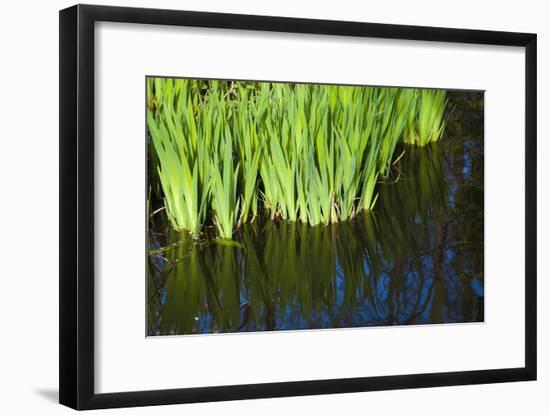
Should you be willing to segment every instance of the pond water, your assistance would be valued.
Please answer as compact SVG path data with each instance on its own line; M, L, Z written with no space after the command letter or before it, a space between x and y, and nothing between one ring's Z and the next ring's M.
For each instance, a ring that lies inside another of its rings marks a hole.
M298 223L283 223L257 218L252 224L241 226L232 245L206 240L196 243L184 234L170 231L161 211L150 220L147 286L147 332L148 336L167 335L424 324L480 322L484 320L483 177L483 94L476 92L448 92L447 129L441 142L423 148L403 147L404 154L394 168L392 179L381 184L374 212L361 215L348 222L327 226L312 227Z

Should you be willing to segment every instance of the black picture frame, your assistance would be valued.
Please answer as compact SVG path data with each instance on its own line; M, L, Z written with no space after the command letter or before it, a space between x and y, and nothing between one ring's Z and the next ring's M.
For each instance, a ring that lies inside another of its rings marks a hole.
M60 218L59 397L60 403L76 409L91 409L245 399L384 390L535 380L537 376L537 320L536 274L537 250L536 197L537 163L536 150L537 129L537 34L350 22L184 11L81 5L77 5L60 11ZM94 89L94 23L99 21L315 34L510 46L525 48L525 314L525 366L499 369L404 375L238 385L96 394L94 390Z

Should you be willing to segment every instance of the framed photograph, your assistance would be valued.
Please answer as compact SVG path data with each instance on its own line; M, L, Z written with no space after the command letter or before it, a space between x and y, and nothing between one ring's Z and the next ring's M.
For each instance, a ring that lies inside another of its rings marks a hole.
M536 380L536 34L164 10L79 5L60 11L60 403L76 409L88 409Z

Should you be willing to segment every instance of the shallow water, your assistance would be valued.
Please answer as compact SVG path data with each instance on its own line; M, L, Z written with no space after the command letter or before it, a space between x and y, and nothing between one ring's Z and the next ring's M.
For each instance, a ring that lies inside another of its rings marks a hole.
M208 241L195 242L182 233L170 231L160 212L150 223L147 287L148 296L147 335L161 335L397 325L477 322L484 321L483 232L483 100L481 93L449 92L448 123L444 138L438 143L422 148L402 147L405 152L394 168L392 180L379 185L379 198L373 213L360 215L351 221L334 225L313 227L297 223L280 223L260 218L240 228L232 245Z

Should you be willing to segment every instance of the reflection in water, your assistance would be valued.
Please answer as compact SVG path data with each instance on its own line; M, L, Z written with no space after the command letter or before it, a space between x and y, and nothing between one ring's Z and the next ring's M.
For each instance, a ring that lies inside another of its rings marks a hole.
M406 147L402 159L396 164L394 181L381 184L379 198L374 213L358 216L353 221L314 227L298 223L279 223L258 219L254 223L242 226L234 242L224 244L213 241L195 242L186 235L169 230L159 214L151 224L148 282L148 335L155 335L371 326L483 321L483 127L482 94L449 92L451 113L445 137L440 143L421 148Z

